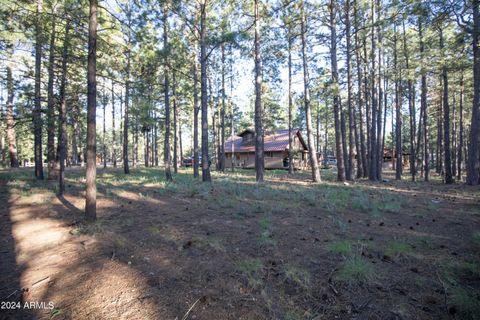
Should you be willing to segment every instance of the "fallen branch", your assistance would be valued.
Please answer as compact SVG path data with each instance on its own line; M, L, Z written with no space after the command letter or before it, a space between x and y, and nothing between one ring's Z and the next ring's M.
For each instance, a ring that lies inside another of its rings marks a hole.
M183 317L182 320L186 320L189 314L195 306L200 300L200 298L196 300L188 310Z
M33 289L34 288L43 284L49 280L50 278L50 276L48 276L44 278L39 280L32 284L31 288Z
M338 296L338 292L332 284L333 283L329 283L329 287L333 292L334 294Z

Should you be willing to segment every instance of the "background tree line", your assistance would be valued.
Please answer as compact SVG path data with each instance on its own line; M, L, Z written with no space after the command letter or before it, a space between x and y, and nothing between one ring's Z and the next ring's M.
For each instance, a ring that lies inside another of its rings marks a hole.
M59 193L64 194L64 167L87 163L87 217L95 218L95 171L97 160L104 166L122 166L125 174L138 165L164 167L167 180L172 180L184 156L194 155L193 175L211 182L209 162L199 160L214 159L215 170L226 170L224 141L245 127L255 128L256 174L259 184L263 181L263 137L265 133L280 128L300 128L307 138L313 182L321 181L318 154L335 156L337 160L337 179L341 181L365 178L375 181L382 180L384 151L390 150L397 179L429 179L432 170L443 177L444 182L464 181L472 185L480 183L480 114L479 0L436 1L324 0L319 2L278 0L273 1L161 0L74 1L66 0L2 1L0 39L1 59L0 160L3 166L17 167L28 160L34 162L36 178L44 180L44 161L48 179L59 179ZM249 104L241 106L235 97L243 73L251 77L252 86L243 90ZM409 166L404 173L403 157L408 157Z

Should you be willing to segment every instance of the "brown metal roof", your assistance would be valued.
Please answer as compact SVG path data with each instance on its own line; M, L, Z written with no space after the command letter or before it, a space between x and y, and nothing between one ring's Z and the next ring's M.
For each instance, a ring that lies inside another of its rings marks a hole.
M264 137L264 151L266 152L283 151L288 149L289 137L288 138L289 129L283 129L281 130L277 130L270 134L266 134ZM239 136L235 136L232 138L231 136L225 143L225 153L232 153L232 144L234 148L233 151L236 153L240 153L255 152L255 143L254 139L243 143L243 138ZM305 151L308 149L298 129L292 129L292 135L297 135ZM244 133L245 131L241 132Z

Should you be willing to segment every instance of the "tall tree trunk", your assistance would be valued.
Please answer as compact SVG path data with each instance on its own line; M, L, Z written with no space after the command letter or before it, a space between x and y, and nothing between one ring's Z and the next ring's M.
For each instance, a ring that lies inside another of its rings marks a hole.
M154 117L155 121L154 128L154 136L153 140L154 148L154 163L155 167L158 167L159 163L158 154L158 130L157 115L155 111L154 113Z
M353 180L353 176L354 156L354 112L352 104L352 89L351 54L351 34L350 11L350 0L347 0L345 7L345 18L346 40L346 57L347 79L347 105L349 121L349 130L348 141L349 147L348 160L348 164L346 172L346 180Z
M0 122L0 165L2 168L6 167L6 157L5 142L5 138L3 132L3 123ZM3 118L3 108L0 107L0 118Z
M230 97L232 97L233 95L233 58L232 45L231 43L229 48L230 54L229 64L230 68ZM232 99L230 98L230 102L231 124L230 122L231 130L231 140L233 141L235 133L234 120L234 105ZM234 172L235 168L235 154L234 152L235 150L233 142L231 145L231 152L232 156L231 161L231 171Z
M211 130L212 134L212 156L215 160L216 157L217 151L217 133L216 128L217 128L215 108L214 104L213 91L211 77L211 72L210 67L209 69L207 65L207 71L208 93L208 97L209 97L208 101L211 112L211 120L212 126ZM218 171L218 161L216 161L216 168Z
M47 98L47 158L48 168L47 179L50 180L54 179L55 157L56 159L55 152L55 108L54 85L54 79L55 49L56 51L55 44L56 33L55 8L52 13L52 26L50 38L49 56L48 73Z
M164 92L165 114L165 128L164 151L164 162L166 181L173 181L171 170L170 145L170 110L169 87L169 72L170 74L168 58L165 55L164 60ZM163 21L163 42L164 50L167 50L168 46L167 19L167 9L166 4L164 4Z
M129 120L129 115L130 83L130 72L131 54L130 49L127 49L127 64L126 68L125 87L124 115L123 128L123 166L125 175L130 173L128 154L128 142Z
M367 45L366 41L367 36L365 33L362 40L363 48L363 75L364 83L363 88L365 108L366 133L366 169L364 173L365 178L370 176L370 164L371 136L370 138L371 132L371 108L370 101L371 103L369 88L368 65Z
M422 117L423 135L424 171L424 180L428 182L429 180L429 174L430 168L428 130L428 116L427 93L427 83L425 65L425 47L423 37L423 27L422 20L423 19L419 18L419 24L418 29L420 45L421 65L421 103Z
M114 168L118 167L117 166L117 160L116 147L117 143L116 138L116 130L115 119L116 115L115 110L115 95L114 86L114 82L112 79L111 87L112 117L112 160Z
M467 184L472 185L480 184L480 46L480 26L479 1L472 1L473 21L473 27L472 33L473 43L473 58L474 62L473 65L474 91L472 110L470 133L470 138L468 150L467 169Z
M67 151L66 147L67 141L67 121L66 98L66 87L67 67L68 51L69 43L70 21L68 20L66 21L65 32L62 54L62 71L60 89L60 97L59 120L59 166L59 190L58 192L59 196L63 196L65 191L65 163L67 156Z
M264 147L263 124L262 122L263 112L261 96L262 86L262 67L261 63L260 34L260 28L259 0L255 0L254 4L255 30L254 52L255 58L255 159L256 179L257 183L263 183L264 177Z
M149 167L150 157L150 153L149 155L150 149L150 141L149 137L148 130L145 130L144 133L144 163L145 167Z
M293 153L293 147L292 124L293 101L292 96L292 48L293 36L291 33L291 22L288 25L287 39L288 45L288 102L288 122L289 136L288 159L288 174L294 174Z
M380 171L379 169L380 174L379 179L383 179L381 175L383 171L384 157L385 144L386 136L386 122L387 118L388 96L388 89L389 81L388 83L388 78L384 73L384 104L383 121L382 138L381 143L379 165L380 165ZM387 65L389 64L388 62Z
M172 77L173 83L172 87L173 103L173 115L174 119L173 123L174 139L173 160L174 164L174 173L178 173L178 110L176 92L176 77L174 69L172 72Z
M328 125L329 121L328 116L328 104L327 100L329 99L325 99L325 116L324 135L324 153L325 157L327 156L328 152Z
M346 177L345 174L345 170L341 126L341 110L339 93L337 89L333 92L334 113L336 152L337 164L337 181L345 181ZM336 40L336 1L331 0L329 5L330 13L330 42L330 46L332 77L332 85L337 88L339 84L338 77Z
M436 167L436 172L443 175L444 172L443 167L443 138L444 132L442 119L443 109L443 78L442 76L441 81L442 89L440 90L439 97L439 101L437 109L437 154L438 152Z
M416 130L415 125L416 125L414 100L413 87L412 80L408 74L409 70L409 54L407 45L405 25L405 21L403 19L402 23L403 29L403 48L405 60L405 65L407 72L408 103L409 107L410 141L410 155L409 159L410 165L410 172L412 181L416 181L416 165L415 142L415 136Z
M86 202L85 211L87 220L92 221L96 220L96 60L97 38L97 0L90 0L89 29L88 51L87 84L87 157L86 180Z
M193 80L194 84L193 89L193 97L194 101L193 112L193 165L194 177L197 178L199 177L199 162L198 129L198 116L199 112L198 97L198 54L197 41L195 40L194 52L193 59Z
M349 159L348 158L347 142L346 123L345 116L345 112L342 107L341 100L342 99L339 99L340 107L340 116L341 134L343 153L343 159L345 167L345 172L349 171L348 170Z
M365 139L363 119L363 98L362 87L364 91L367 88L363 88L362 62L361 51L360 52L359 29L360 27L358 21L358 4L357 0L354 0L355 36L356 57L357 73L357 85L358 95L357 99L358 103L359 125L360 147L360 152L357 148L357 158L361 161L361 165L362 169L358 168L357 175L358 178L367 177L368 175Z
M79 115L80 111L79 108L78 103L74 103L73 106L73 112L72 119L73 117L72 148L72 165L78 165L79 163L79 156L78 149L77 140L79 136Z
M3 124L4 123L0 121L0 166L3 168L7 167L6 166L6 162L5 164L6 158L5 143L5 139L3 131L4 131ZM3 118L4 116L3 109L0 105L0 118ZM2 90L1 86L0 88L0 92Z
M375 75L376 77L376 53L375 28L376 21L375 18L375 4L374 0L371 0L371 19L372 23L371 32L371 50L370 54L371 64L370 78L371 84L371 113L370 142L370 146L369 155L370 161L369 180L373 181L377 181L378 160L377 129L377 116L378 104L377 97Z
M303 69L304 91L304 101L306 118L307 136L308 146L310 165L312 172L312 180L315 182L320 182L321 180L319 167L318 162L317 154L314 142L313 131L311 120L312 116L311 115L309 80L308 60L307 55L307 21L305 13L304 2L302 0L301 5L301 28L302 50Z
M220 117L220 126L221 130L220 137L220 152L219 157L220 165L220 169L223 173L225 170L225 119L226 103L225 80L225 47L223 43L221 47L222 61L222 69L221 67L222 77L222 105Z
M401 86L400 88L401 71L398 66L397 43L397 36L396 25L394 25L394 59L395 81L395 108L396 110L395 137L396 142L395 147L395 152L394 156L396 157L396 173L395 177L397 181L402 179L403 166L403 162L402 158L403 154L402 145L402 125L401 102Z
M317 104L316 117L316 149L319 154L321 149L320 140L320 125L321 121L320 112L320 103Z
M139 122L138 115L135 115L134 118L133 138L134 140L133 153L133 157L132 166L136 169L139 163L139 155L138 150L139 142L138 144L139 138Z
M103 89L103 129L102 140L103 148L102 152L103 164L103 168L106 169L107 165L107 155L106 136L106 114L107 100L106 89L104 84Z
M453 179L456 177L457 173L457 168L456 163L457 159L456 154L457 156L457 133L456 104L456 94L454 91L452 94L452 100L453 98L452 105L452 142L451 159L452 175Z
M208 85L207 78L207 74L206 31L206 14L207 0L201 0L200 7L201 14L200 25L200 54L201 76L201 116L202 144L201 148L202 158L202 182L211 182L211 177L209 165L208 134L208 93L207 89Z
M464 93L464 78L463 69L461 72L460 86L460 90L459 113L459 139L458 154L457 167L458 165L457 172L457 179L458 181L462 181L462 164L463 160L464 136L463 115Z
M443 109L444 133L443 131L444 137L445 175L445 184L451 184L454 182L452 172L451 154L450 135L450 112L449 103L448 80L447 66L443 62L442 68L443 90ZM444 48L444 44L443 31L444 30L440 29L440 48L443 52Z
M377 0L376 4L377 16L377 23L376 27L378 46L377 44L378 52L378 93L377 112L376 127L377 125L376 147L376 162L377 160L376 169L376 180L381 180L382 178L383 155L384 155L383 149L382 136L382 117L383 95L383 91L382 84L383 86L382 73L383 56L382 31L380 26L381 16L381 4L380 0Z
M183 154L184 156L183 149L182 131L182 121L179 113L178 130L179 134L178 138L179 150L179 158L180 166L182 166L183 162Z
M14 123L13 103L14 95L14 87L11 67L7 65L7 93L6 114L7 132L7 136L9 147L10 166L14 168L19 167L18 157L17 156L16 137Z
M33 116L34 134L34 147L35 169L35 177L40 180L44 179L43 169L42 150L42 128L43 124L42 121L41 98L41 86L42 42L42 32L43 28L42 23L42 12L43 0L37 0L35 35L36 38L35 43L35 104Z

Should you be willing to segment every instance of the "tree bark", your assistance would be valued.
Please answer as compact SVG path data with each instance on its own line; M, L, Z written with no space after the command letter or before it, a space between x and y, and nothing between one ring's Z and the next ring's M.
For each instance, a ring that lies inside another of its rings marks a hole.
M194 101L193 112L193 165L194 177L197 178L199 177L199 154L198 131L198 117L200 109L198 105L198 53L197 42L195 38L194 52L193 59L193 80L194 84L193 89L193 97Z
M363 87L362 60L360 48L359 34L358 11L358 2L354 0L355 36L356 57L357 73L357 83L358 97L357 99L358 103L359 125L360 149L360 155L357 148L357 157L361 163L361 171L360 168L360 162L357 173L357 178L367 177L368 175L365 139L363 116L363 98L362 87L364 91L367 89Z
M177 86L175 72L173 69L172 74L172 78L173 82L172 84L173 106L173 115L174 119L173 123L174 139L173 158L174 166L174 173L178 173L178 110L176 92L176 84Z
M444 133L442 117L443 111L443 76L441 79L441 83L442 87L439 93L439 101L437 109L437 152L438 154L436 162L436 172L443 175L444 173L443 162L443 155L444 151L443 146L443 137Z
M34 147L35 169L35 177L40 180L44 180L43 167L43 163L42 156L43 158L42 145L42 128L43 124L42 121L41 98L41 86L42 42L42 12L43 0L37 0L35 35L36 38L35 43L35 104L33 116L34 134Z
M79 136L79 115L80 111L79 108L78 103L74 103L73 106L73 113L72 117L73 119L72 146L72 165L78 165L79 163L79 156L78 149L77 140Z
M377 113L376 126L377 126L376 147L376 180L381 180L382 178L383 157L382 126L382 115L383 95L383 91L382 84L383 86L382 74L383 54L382 34L380 26L381 16L381 4L380 0L377 0L376 4L377 16L377 22L376 29L378 46L377 44L378 52L378 92Z
M464 78L463 69L461 73L460 86L460 90L459 113L459 139L458 154L457 167L458 165L457 172L457 179L458 181L462 181L462 164L463 160L464 136L463 114L464 94Z
M107 155L106 136L106 112L107 102L106 89L104 84L103 88L104 92L103 93L103 129L102 140L103 148L102 152L103 164L103 168L106 169L107 165Z
M264 148L263 125L262 120L263 112L261 96L262 86L262 71L260 45L260 25L259 4L259 0L255 0L254 4L255 28L255 39L254 43L255 59L255 158L256 180L257 183L263 183L264 177Z
M454 181L452 173L451 153L450 136L450 111L449 102L448 79L447 65L443 62L442 68L443 90L443 116L444 126L443 124L444 132L444 157L445 169L445 184L452 184ZM440 48L443 52L444 48L444 42L443 31L444 30L440 29ZM444 54L442 51L442 57Z
M126 54L127 56L127 61L125 79L125 93L124 110L123 133L123 163L124 173L129 174L130 172L128 155L129 143L128 137L129 125L129 116L130 109L129 111L130 88L130 79L131 57L131 52L130 45L131 39L130 28L131 22L130 11L127 12L129 24L128 33L128 46Z
M476 185L480 184L480 46L480 24L479 1L472 1L473 21L473 28L472 32L473 44L473 68L474 90L470 131L470 138L468 150L467 171L467 184L472 185Z
M16 139L14 117L13 106L14 92L14 88L12 72L11 67L7 65L7 93L6 114L7 132L7 136L9 148L10 166L14 168L19 167L19 164L17 154Z
M116 115L115 110L115 98L114 83L112 79L111 87L112 117L112 160L114 168L118 167L117 166L117 156L116 152L117 152L116 148L117 144L116 137L116 130L115 119Z
M53 10L52 21L52 26L50 38L48 72L47 99L47 160L48 166L47 179L50 180L54 179L55 157L55 111L54 83L54 79L55 49L56 31L55 10Z
M86 204L85 211L87 220L92 221L96 220L96 90L96 60L97 38L97 0L90 0L89 25L88 56L87 77L87 157L86 180Z
M372 24L371 31L371 50L370 54L371 64L370 78L371 84L371 115L370 138L370 148L369 153L370 163L369 176L369 180L373 181L377 181L378 160L377 127L377 116L378 104L377 97L375 76L376 70L376 53L375 28L375 4L374 0L371 0L371 20Z
M164 58L164 92L165 114L165 128L164 151L164 162L166 181L173 181L171 170L170 145L170 110L169 87L169 63L166 55ZM168 52L167 13L166 3L163 9L164 9L163 16L163 42L164 50Z
M457 114L456 107L456 91L452 92L452 142L451 157L452 179L455 179L457 172L457 168L456 163L457 159L456 154L457 156L457 125L456 112Z
M394 58L395 80L395 108L396 110L395 137L396 142L395 145L395 152L394 156L396 157L396 180L402 180L403 165L402 156L403 156L402 145L402 125L401 102L401 89L399 84L401 76L401 71L399 71L398 63L397 46L397 36L396 25L394 25Z
M348 160L348 164L346 172L346 180L353 180L354 154L354 146L355 142L354 137L354 112L352 104L352 89L351 54L351 34L350 11L350 0L347 0L345 7L345 17L346 39L346 57L347 79L347 105L349 121L349 130L348 141L349 147Z
M410 155L409 159L410 165L410 172L412 181L416 181L416 168L415 139L416 128L415 127L416 123L415 110L413 88L412 80L408 74L409 68L409 54L407 46L406 33L405 26L405 22L403 19L402 23L403 27L403 48L405 60L405 65L407 72L407 78L408 100L409 110L410 144Z
M420 44L421 66L421 107L422 113L423 133L424 171L424 180L428 182L429 180L430 165L429 152L428 125L428 116L427 93L427 83L425 65L425 47L423 39L423 26L422 21L423 20L419 19L419 26L418 28Z
M341 126L341 112L339 92L338 69L337 65L336 32L336 11L335 7L336 3L334 0L331 0L329 5L330 13L330 38L331 42L330 47L332 76L333 94L334 111L335 133L337 168L337 181L345 181L346 177L345 174L345 170Z
M201 16L200 23L200 54L201 76L201 101L202 145L201 149L202 157L202 182L211 182L211 177L209 165L209 152L208 148L209 144L208 137L208 89L207 74L206 31L206 16L207 0L201 0L200 7L200 12Z
M220 114L220 130L221 128L220 137L220 152L219 157L220 165L220 169L223 173L225 170L225 119L226 103L225 80L225 47L223 43L221 47L222 63L221 74L222 80L222 106Z
M291 23L288 23L288 30L287 34L288 52L288 122L289 136L288 159L288 174L294 174L293 155L293 147L292 124L293 101L292 96L292 50L293 36L291 30Z
M308 60L307 55L307 22L303 0L302 0L301 5L301 31L302 49L303 71L304 93L304 102L306 118L307 138L309 155L310 165L312 173L312 178L313 182L320 182L321 180L319 167L318 162L317 154L314 142L313 131L311 120L312 116L311 115L309 80Z
M65 34L62 53L62 70L60 90L60 99L59 120L60 124L59 129L59 170L59 190L58 192L59 196L63 196L65 189L65 163L67 156L66 144L67 142L67 121L66 98L66 89L67 67L68 51L69 41L70 21L67 20L65 28Z

